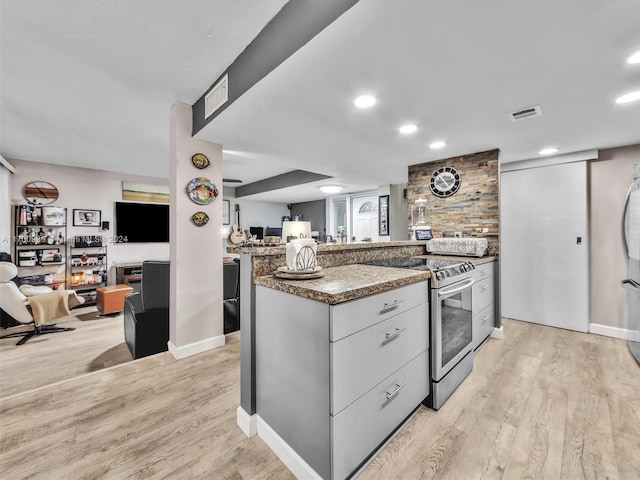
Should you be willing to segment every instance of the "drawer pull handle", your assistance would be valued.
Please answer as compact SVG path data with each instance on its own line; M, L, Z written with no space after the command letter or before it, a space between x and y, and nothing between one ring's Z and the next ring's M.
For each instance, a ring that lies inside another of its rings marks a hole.
M401 385L397 384L395 385L396 387L394 391L392 392L386 392L386 396L387 400L389 400L396 396L400 391L401 390L406 386L406 382Z
M489 319L490 315L488 315L484 316L481 320L481 324L482 322L483 324Z
M383 308L383 310L387 310L398 307L400 303L402 303L405 301L403 300L394 300L393 302L387 303L385 301Z
M483 291L487 289L489 285L487 284L482 286L481 287L481 288Z
M386 339L390 339L395 337L397 336L407 328L401 328L403 329L396 328L395 332L391 333L386 333Z

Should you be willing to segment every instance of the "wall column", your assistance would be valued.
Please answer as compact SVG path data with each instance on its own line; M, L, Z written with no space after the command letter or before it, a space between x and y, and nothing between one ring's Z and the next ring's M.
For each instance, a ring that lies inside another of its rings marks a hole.
M171 107L170 122L170 245L171 273L170 316L170 333L169 350L175 358L182 358L224 345L225 339L223 332L223 272L221 244L222 206L222 145L192 138L192 106L178 102ZM186 193L187 184L195 177L207 177L218 189L219 196L214 202L207 205L199 205L193 202ZM191 158L196 152L208 156L211 165L204 169L198 169L191 163ZM200 211L205 212L210 218L208 223L200 228L191 222L192 215Z

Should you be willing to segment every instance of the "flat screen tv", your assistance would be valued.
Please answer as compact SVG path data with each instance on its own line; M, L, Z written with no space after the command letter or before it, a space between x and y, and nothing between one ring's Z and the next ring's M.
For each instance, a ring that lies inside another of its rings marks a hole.
M115 218L116 242L121 243L165 243L169 242L169 204L152 204L124 202L116 202L115 211Z

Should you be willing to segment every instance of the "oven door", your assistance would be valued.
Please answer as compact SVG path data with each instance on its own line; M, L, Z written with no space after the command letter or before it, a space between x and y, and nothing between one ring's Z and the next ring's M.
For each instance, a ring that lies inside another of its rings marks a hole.
M453 284L443 288L432 290L433 309L432 324L433 380L440 381L472 348L472 317L471 304L472 286L475 281L471 278Z

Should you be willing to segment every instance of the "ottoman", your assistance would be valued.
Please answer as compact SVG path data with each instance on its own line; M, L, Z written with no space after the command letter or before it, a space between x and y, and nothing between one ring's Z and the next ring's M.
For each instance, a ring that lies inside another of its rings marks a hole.
M120 284L121 285L116 285L104 287L100 287L96 289L96 303L98 311L103 315L106 315L123 312L124 308L124 300L126 295L133 292L133 288L128 285Z

